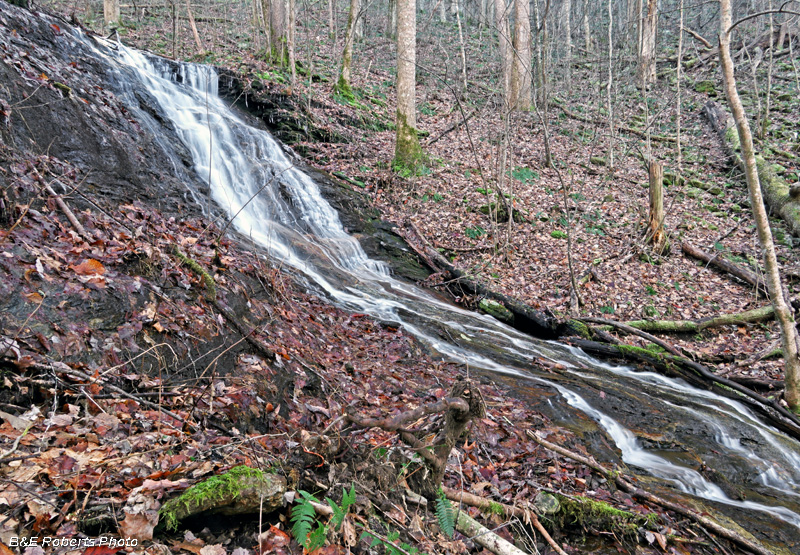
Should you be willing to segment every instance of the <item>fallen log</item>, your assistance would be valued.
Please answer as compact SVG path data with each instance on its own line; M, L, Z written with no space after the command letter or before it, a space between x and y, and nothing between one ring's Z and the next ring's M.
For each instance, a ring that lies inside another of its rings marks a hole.
M567 108L562 102L554 102L562 111L566 115L572 119L593 125L606 126L608 122L574 113ZM616 125L616 130L625 133L635 135L641 138L647 138L647 132L642 130L637 129L622 125ZM675 143L677 138L657 135L650 135L649 140L652 142L658 142Z
M800 197L791 196L789 183L775 173L769 163L760 155L756 155L756 162L761 189L766 203L774 213L778 214L785 221L790 232L794 235L800 237ZM709 121L712 127L719 135L727 153L738 167L744 171L744 162L741 156L739 138L732 118L727 111L714 101L709 101L703 109L703 113Z
M699 320L638 320L625 322L623 326L644 332L657 333L697 333L706 329L728 325L736 325L758 323L774 319L774 310L772 305L733 314L725 314ZM597 318L583 318L582 321L607 324L624 329L619 323ZM644 337L652 342L658 344L650 338ZM664 345L659 345L670 351ZM630 333L635 333L626 329Z
M764 297L768 299L768 293L765 284L762 279L753 272L723 258L718 255L712 255L685 241L681 243L681 250L687 255L702 261L719 269L749 284L760 294Z
M667 353L660 353L639 347L634 347L627 345L611 345L573 337L569 342L590 354L633 361L646 364L665 374L682 378L695 386L713 390L718 394L741 401L765 417L768 422L796 439L800 440L800 419L774 400L765 397L731 380L714 374L704 366L694 361Z
M482 547L498 555L528 555L526 552L521 550L506 540L502 538L470 517L463 511L458 511L456 519L456 529Z
M501 305L505 310L492 311L493 316L522 332L546 339L554 339L566 335L586 335L586 330L572 320L564 322L549 313L538 311L517 300L491 290L470 278L452 264L428 243L413 223L407 221L396 231L414 252L435 272L442 274L445 280L455 282L466 294L477 295L491 300Z

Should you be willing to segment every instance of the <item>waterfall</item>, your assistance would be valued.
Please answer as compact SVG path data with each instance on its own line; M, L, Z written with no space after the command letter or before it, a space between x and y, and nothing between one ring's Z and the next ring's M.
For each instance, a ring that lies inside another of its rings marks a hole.
M345 309L368 313L378 319L397 322L445 358L496 373L511 375L559 392L564 402L594 420L621 451L623 460L682 492L748 510L768 513L800 529L797 499L800 495L800 444L763 424L745 405L663 376L602 363L569 346L533 339L486 316L455 307L410 284L394 279L385 264L369 259L355 239L346 233L335 210L325 201L313 180L294 165L282 147L266 131L246 125L217 95L217 76L212 68L200 65L166 63L120 45L112 49L100 47L96 50L119 69L121 80L130 75L158 102L192 156L195 172L208 182L212 198L225 212L237 231L261 246L278 264L298 270L314 288ZM734 499L692 467L692 461L679 452L669 457L643 445L635 432L636 416L624 415L609 402L600 409L575 389L582 383L586 391L604 391L612 382L619 397L635 407L646 396L649 410L685 415L685 421L670 432L676 437L700 436L698 457L748 469L753 483L775 498L774 504ZM531 361L543 358L561 365L571 378L568 386L536 373Z

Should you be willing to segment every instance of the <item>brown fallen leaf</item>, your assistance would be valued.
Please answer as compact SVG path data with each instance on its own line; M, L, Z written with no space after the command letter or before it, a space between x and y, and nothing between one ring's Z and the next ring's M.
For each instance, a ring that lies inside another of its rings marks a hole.
M71 266L70 267L74 272L80 275L103 275L105 272L105 268L102 263L94 259L87 259L79 264Z

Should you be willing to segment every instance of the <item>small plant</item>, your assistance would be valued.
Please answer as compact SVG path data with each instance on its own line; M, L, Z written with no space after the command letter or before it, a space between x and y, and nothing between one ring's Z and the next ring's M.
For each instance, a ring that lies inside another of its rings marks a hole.
M657 290L651 286L649 285L647 286L645 286L645 290L648 295L657 295Z
M566 232L559 230L553 230L551 233L551 237L558 239L565 239L568 237Z
M320 502L311 494L302 490L297 492L301 499L291 510L292 533L296 541L307 551L313 551L320 548L324 545L326 537L326 526L316 520L316 512L312 504ZM316 528L313 527L316 522Z
M367 530L362 533L361 539L367 539L371 540L371 547L376 547L382 544L389 555L416 555L420 552L415 548L404 542L397 545L395 543L399 538L399 533L395 531L388 533L384 539Z
M465 233L468 237L472 239L476 239L485 234L487 232L480 226L476 226L472 227L468 227L465 229Z
M535 180L539 179L539 174L529 168L525 167L517 167L512 171L510 172L510 176L515 179L524 183L529 183Z
M600 308L600 312L604 314L614 314L615 310L613 306L603 306L601 307Z
M343 488L343 494L341 507L328 497L326 501L332 509L333 514L330 521L335 530L339 530L351 506L355 504L356 499L356 495L354 486L352 486L349 492Z
M455 512L449 499L447 499L441 487L437 490L436 509L436 514L440 527L448 538L452 538L455 533Z

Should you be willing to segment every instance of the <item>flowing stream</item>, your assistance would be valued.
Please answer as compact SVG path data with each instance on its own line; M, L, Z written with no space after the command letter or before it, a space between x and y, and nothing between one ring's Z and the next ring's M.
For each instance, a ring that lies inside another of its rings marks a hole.
M566 428L578 420L588 423L616 445L624 462L661 490L707 499L736 518L779 530L773 537L800 539L800 443L765 425L743 404L659 375L602 363L571 347L531 338L486 316L457 308L412 285L394 279L384 264L368 258L357 241L345 232L338 217L309 176L295 167L282 147L266 131L246 125L217 95L217 78L213 69L204 66L169 63L116 44L114 48L98 47L96 51L106 57L124 89L144 91L155 99L172 123L185 146L190 150L197 173L208 182L213 200L230 216L238 232L252 239L283 265L292 267L304 276L309 286L346 309L367 313L381 320L397 322L446 359L458 361L524 385L519 391ZM545 374L531 363L536 359L547 359L564 367L562 374ZM714 469L715 473L701 472L701 468ZM128 95L134 109L139 103Z

